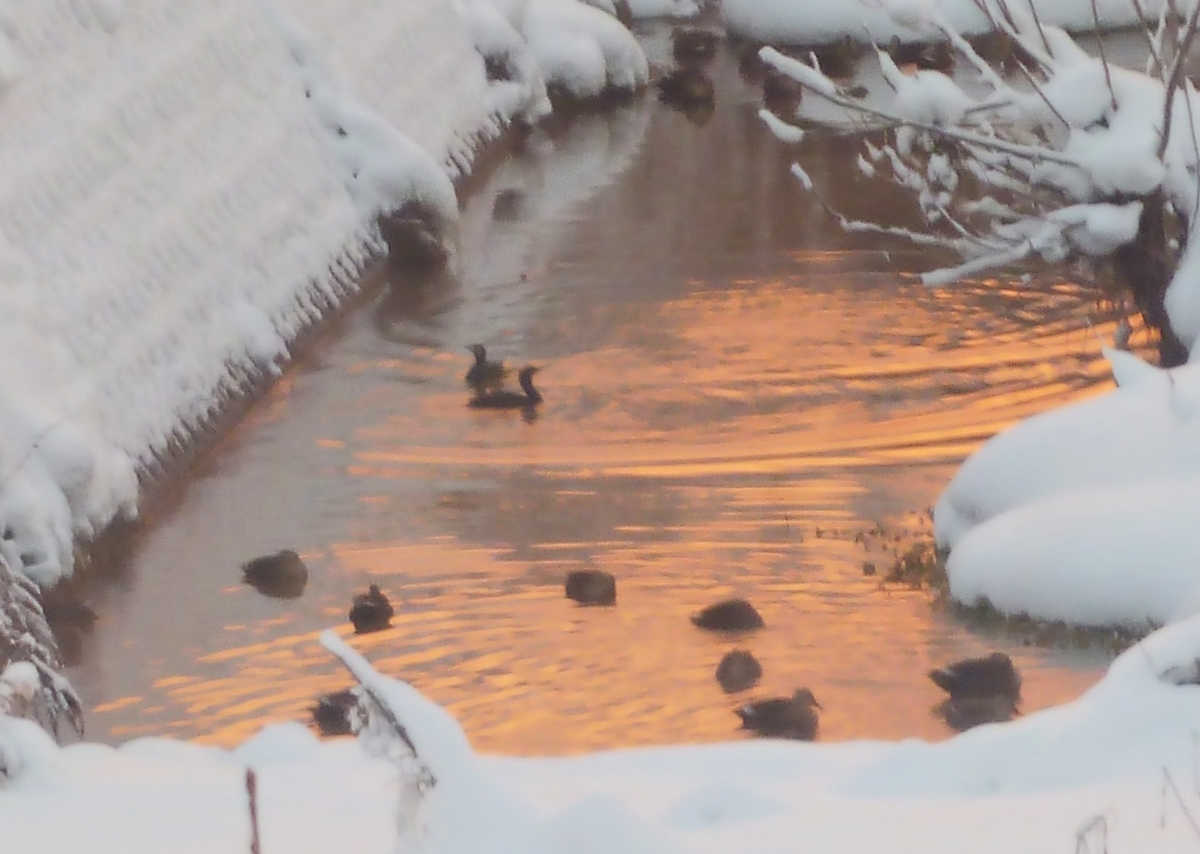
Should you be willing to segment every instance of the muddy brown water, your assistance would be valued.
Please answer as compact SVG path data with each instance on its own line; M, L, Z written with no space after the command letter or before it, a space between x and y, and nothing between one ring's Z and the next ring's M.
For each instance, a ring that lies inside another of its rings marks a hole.
M515 754L546 754L659 743L708 742L739 737L732 708L743 699L811 687L823 705L820 739L945 737L949 730L929 712L939 698L925 671L956 658L1005 648L1023 672L1025 711L1070 700L1096 681L1108 660L1102 652L1024 646L1018 637L980 634L931 602L930 594L863 575L865 560L886 568L894 550L929 534L928 510L965 455L1005 424L1110 385L1089 321L1109 335L1113 322L1091 290L1062 275L994 279L929 291L912 276L938 260L901 244L845 234L787 173L793 156L757 120L758 94L723 53L715 65L717 109L702 123L646 98L603 115L582 116L533 135L480 179L465 202L455 272L431 277L396 274L335 323L174 492L147 507L143 524L99 567L86 597L101 617L69 675L86 700L90 736L110 741L164 734L230 745L272 720L304 719L313 697L348 684L315 635L333 626L387 674L405 679L457 716L478 750ZM535 362L546 401L535 420L466 408L466 346L479 340L512 365ZM847 139L812 134L803 147L805 166L830 199L851 213L909 216L903 199L856 176ZM273 600L240 583L239 563L286 546L301 552L312 574L302 599ZM766 628L734 640L703 633L688 622L692 611L730 594L747 597L762 611ZM354 638L346 618L350 597L374 581L392 596L398 611L391 630ZM618 606L589 610L564 599L564 574L593 566L618 577ZM730 648L750 649L766 670L759 688L726 697L713 679L717 661ZM661 32L648 43L662 55Z

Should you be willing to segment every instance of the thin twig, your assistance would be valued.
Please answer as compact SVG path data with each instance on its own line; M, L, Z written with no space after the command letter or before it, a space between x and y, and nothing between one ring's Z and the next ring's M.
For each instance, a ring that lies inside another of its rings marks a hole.
M1198 761L1198 753L1200 753L1200 734L1196 730L1192 730L1192 770L1194 794L1200 796L1200 761Z
M1011 88L995 70L985 61L979 55L966 39L956 30L952 27L939 15L934 21L935 26L987 81L995 91L1011 92Z
M257 798L257 779L255 771L251 768L246 769L245 782L248 795L251 831L250 854L261 854Z
M1139 0L1129 0L1139 19L1144 22L1141 30L1147 37L1149 53L1159 70L1158 74L1161 80L1165 65L1154 36L1150 32L1149 16ZM1096 5L1093 1L1093 10Z
M1053 149L1041 148L1014 143L995 137L988 137L958 128L950 128L918 122L896 116L850 100L840 95L821 90L802 80L792 78L809 91L851 111L873 116L888 126L905 125L951 139L974 144L1021 156L1045 160L1085 171L1077 161ZM769 47L762 49L760 55L766 62L785 74L786 70L770 58L778 52Z
M1200 3L1197 3L1193 8L1182 43L1178 52L1173 59L1172 69L1165 98L1163 128L1157 155L1160 160L1163 158L1168 144L1172 118L1174 95L1182 77L1184 60L1191 47L1192 42L1196 34L1198 20L1200 20Z
M1031 17L1037 30L1047 56L1052 56L1052 51L1038 15L1034 4L1034 0L1027 0ZM1014 22L1015 29L1015 19L1008 7L1006 0L998 0L998 5L1006 18L1010 22Z
M986 270L1010 265L1026 258L1036 250L1032 241L1027 239L1023 243L1013 246L1007 250L973 259L956 266L933 271L921 275L922 283L934 288L949 284L969 275Z
M1101 841L1101 851L1097 854L1107 854L1108 850L1107 845L1108 829L1106 815L1098 814L1081 827L1076 834L1076 854L1091 854L1091 848L1088 842L1088 835L1098 828Z
M1168 788L1175 797L1195 836L1200 840L1200 826L1193 817L1185 802L1168 769L1164 767L1163 772L1164 781L1163 794L1163 804L1162 823L1165 827L1166 809L1166 795Z
M837 221L842 229L849 232L873 233L904 238L915 245L946 248L961 253L964 248L963 241L926 233L913 231L899 227L883 226L870 222L850 219L830 205L814 187L807 191L828 214Z
M1200 142L1197 138L1196 123L1192 100L1194 89L1189 81L1185 81L1184 92L1184 97L1188 112L1189 128L1193 151L1193 171L1200 169ZM1194 195L1192 215L1189 223L1196 223L1196 217L1200 214L1200 185Z
M1105 75L1106 82L1110 97L1111 106L1114 112L1118 109L1118 105L1113 86L1110 68L1106 55L1104 44L1104 35L1102 31L1096 0L1091 0L1094 24L1097 31L1097 45Z
M400 721L383 696L371 683L374 672L367 667L366 672L361 672L356 662L349 659L343 651L346 647L343 641L331 632L327 631L322 634L321 641L327 650L336 657L358 682L366 694L379 710L384 719L401 741L405 744L420 767L422 781L431 788L436 785L436 778L421 758L414 743L410 737L406 728Z

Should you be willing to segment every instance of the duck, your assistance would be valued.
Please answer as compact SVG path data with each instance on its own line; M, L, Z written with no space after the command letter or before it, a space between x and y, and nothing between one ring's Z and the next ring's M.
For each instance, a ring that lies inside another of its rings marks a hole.
M475 343L468 348L474 355L475 360L464 376L465 382L477 390L491 388L501 385L507 376L508 372L502 361L492 361L487 359L486 350L482 344Z
M656 84L659 91L659 100L663 103L684 111L692 108L709 106L715 104L715 87L712 79L701 70L693 68L678 68L671 71L658 80Z
M293 599L302 595L308 579L308 570L303 561L294 550L286 549L273 554L257 557L241 565L244 581L264 595L282 599Z
M735 709L735 713L742 719L742 728L754 731L758 735L769 737L788 738L810 741L815 738L819 721L817 709L821 708L809 688L800 688L789 698L773 698L752 702Z
M616 604L616 583L613 574L599 570L590 569L573 571L568 574L565 584L566 596L570 599L584 605L608 606Z
M764 627L763 619L752 605L744 599L730 599L709 606L692 615L691 620L697 627L710 630L723 631L740 631Z
M1005 698L1015 702L1020 696L1021 679L1009 656L1002 652L995 652L985 657L961 660L946 667L930 671L929 676L931 680L954 699L973 698Z
M320 696L315 705L310 708L313 720L321 734L327 736L339 736L353 734L352 712L358 705L358 698L353 688Z
M743 650L731 650L721 660L716 671L716 679L725 693L733 693L747 689L756 684L761 677L763 672L761 665L750 652Z
M1018 705L1016 700L1010 697L998 695L990 697L948 697L933 708L934 714L940 717L955 731L960 732L983 724L1008 721L1018 714Z
M688 27L679 27L672 30L672 51L674 59L678 62L703 62L712 59L716 53L718 41L717 33L704 29Z
M473 408L502 409L528 409L538 406L543 400L542 396L532 384L533 375L539 370L536 366L527 365L518 371L518 380L522 390L520 393L505 389L476 388L475 396L467 404Z
M357 634L364 634L385 629L390 626L390 621L394 613L394 609L386 595L382 592L378 585L373 583L365 594L359 594L354 597L349 616Z

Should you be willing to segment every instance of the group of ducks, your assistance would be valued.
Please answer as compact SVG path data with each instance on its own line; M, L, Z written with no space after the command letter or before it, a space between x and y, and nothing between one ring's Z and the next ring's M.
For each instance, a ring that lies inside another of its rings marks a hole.
M996 651L987 657L966 659L930 672L928 677L948 695L934 710L953 730L962 731L981 724L1008 720L1018 713L1021 679L1008 655ZM788 697L774 697L746 703L734 709L743 729L768 737L811 740L816 737L821 706L810 689L804 686ZM734 598L715 603L692 615L691 622L701 629L729 633L741 633L761 628L766 624L753 605L744 599ZM610 606L616 604L616 580L610 573L590 569L573 571L566 578L565 591L568 598L587 606ZM733 649L722 658L716 670L716 680L727 695L746 690L757 684L763 673L762 665L747 650Z
M294 599L302 595L308 581L308 568L295 550L287 549L275 553L254 558L241 565L243 581L265 595L283 599ZM377 584L372 583L366 592L354 596L348 615L357 635L387 629L395 612L390 601Z

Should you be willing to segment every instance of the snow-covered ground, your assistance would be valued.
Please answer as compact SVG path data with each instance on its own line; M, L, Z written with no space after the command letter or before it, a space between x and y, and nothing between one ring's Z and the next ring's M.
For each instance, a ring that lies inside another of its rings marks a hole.
M72 851L119 854L137 851L207 852L249 850L251 831L244 773L252 767L257 777L261 851L277 854L317 851L552 854L661 854L665 852L911 852L924 854L1105 852L1194 852L1200 840L1188 817L1200 811L1195 723L1200 714L1197 656L1200 651L1200 620L1193 619L1162 631L1118 658L1103 681L1076 702L1007 724L981 727L947 742L809 744L767 740L704 746L656 747L569 758L517 759L476 755L453 718L406 685L374 675L335 636L328 639L396 713L417 751L417 761L383 727L358 739L321 743L300 724L273 725L233 752L159 739L138 740L115 749L94 744L57 748L39 728L25 721L0 718L0 755L12 778L0 792L0 821L5 849L30 854ZM435 780L422 794L421 779Z
M985 32L993 28L976 0L804 0L720 0L722 15L729 30L739 36L773 44L813 45L836 41L848 35L858 40L869 39L884 45L894 36L904 40L924 41L935 37L927 25L934 21L943 21L958 32L969 35ZM1094 31L1097 18L1107 28L1129 27L1139 21L1139 9L1148 17L1157 16L1166 0L1143 0L1135 3L1128 0L1022 0L1013 6L1020 14L1034 8L1043 24L1075 31ZM1001 6L994 0L988 0L988 7L995 11ZM1182 8L1191 4L1175 4Z

